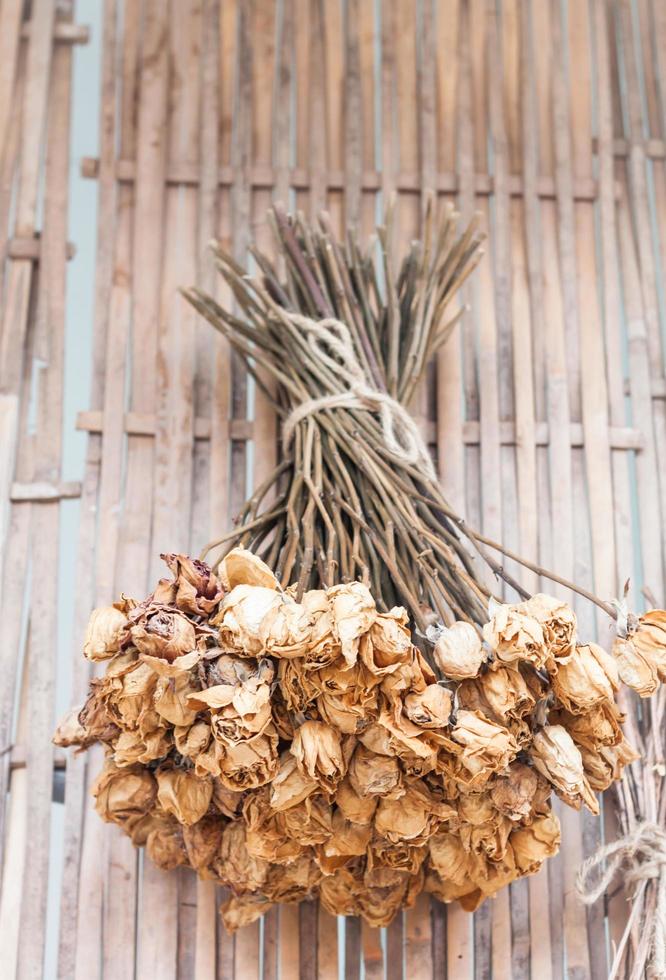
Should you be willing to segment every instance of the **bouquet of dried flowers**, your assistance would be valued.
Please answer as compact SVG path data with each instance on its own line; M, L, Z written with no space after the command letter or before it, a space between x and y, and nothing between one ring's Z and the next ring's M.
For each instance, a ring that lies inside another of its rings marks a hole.
M255 250L260 277L252 278L218 248L217 261L243 314L237 315L194 289L185 294L238 351L284 421L282 462L240 513L234 531L208 545L201 559L215 552L213 565L181 555L163 555L171 573L141 602L124 596L115 606L93 612L85 642L85 657L106 663L106 674L93 680L87 702L62 721L55 738L60 745L105 745L105 764L93 787L98 813L121 827L163 869L185 865L231 889L222 917L230 930L251 921L273 904L316 896L334 914L360 915L373 925L385 925L424 890L471 910L507 883L537 870L559 847L560 830L549 800L553 791L571 806L599 812L595 793L608 787L637 756L624 737L617 695L620 679L646 697L666 678L666 614L654 611L623 626L613 654L579 638L574 610L554 596L527 594L490 553L503 550L465 525L446 502L408 407L429 360L451 332L443 312L478 258L481 237L473 224L458 238L450 210L438 221L428 209L423 242L413 244L397 275L392 262L390 226L379 230L379 262L351 234L337 242L324 216L316 227L273 210L280 269ZM494 577L514 587L521 601L503 604L487 584ZM616 618L618 608L577 589Z

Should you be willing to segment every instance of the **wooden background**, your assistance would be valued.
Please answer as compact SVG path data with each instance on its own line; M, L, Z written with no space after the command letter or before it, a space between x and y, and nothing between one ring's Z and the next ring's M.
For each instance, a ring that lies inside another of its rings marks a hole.
M424 188L456 201L463 216L480 209L489 229L488 253L463 299L471 310L436 364L417 411L429 435L448 494L484 532L612 597L630 575L635 606L645 585L663 602L666 421L664 361L666 230L666 3L654 0L104 0L99 158L81 161L99 194L91 403L77 423L90 434L82 482L62 483L61 464L70 109L73 44L87 40L69 0L0 1L0 531L4 575L0 589L0 828L5 844L0 911L1 977L40 978L48 930L59 937L45 974L65 978L337 978L525 978L605 978L609 948L621 929L627 905L622 894L585 912L571 890L575 868L614 825L610 794L601 821L562 811L564 853L536 878L519 882L472 916L425 899L385 931L337 921L311 903L281 908L230 939L216 921L217 890L185 873L161 874L93 814L87 787L100 759L54 755L50 740L54 717L59 549L78 549L71 702L81 700L89 678L79 645L89 610L123 591L144 596L159 575L159 550L197 550L229 517L275 457L275 422L219 339L194 317L174 291L179 284L214 285L205 242L218 235L242 261L250 238L267 243L266 209L273 197L310 213L323 208L370 231L389 194L397 192L400 236L418 236ZM80 498L79 541L59 539L61 500ZM54 779L66 766L64 802L52 802ZM595 630L588 608L579 610L584 631Z

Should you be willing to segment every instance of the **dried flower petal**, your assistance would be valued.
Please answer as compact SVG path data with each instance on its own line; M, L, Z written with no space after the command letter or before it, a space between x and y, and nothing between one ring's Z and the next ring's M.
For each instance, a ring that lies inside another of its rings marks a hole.
M194 824L207 813L212 796L213 789L211 781L199 778L193 770L159 770L156 774L158 787L157 794L158 801L165 813L172 814L180 823L188 826Z
M539 668L544 666L549 656L542 624L533 616L523 611L522 605L501 604L497 606L491 620L483 628L484 638L494 652L498 661L504 664L510 664L522 661L530 663Z
M537 770L554 786L556 791L566 803L579 810L583 803L595 814L599 813L598 803L585 776L581 754L566 729L558 725L548 725L535 734L530 752L530 756Z
M559 666L552 679L553 691L562 705L574 714L587 711L601 702L613 700L615 691L619 688L619 679L617 667L612 657L596 644L591 643L584 645L578 645L570 659Z

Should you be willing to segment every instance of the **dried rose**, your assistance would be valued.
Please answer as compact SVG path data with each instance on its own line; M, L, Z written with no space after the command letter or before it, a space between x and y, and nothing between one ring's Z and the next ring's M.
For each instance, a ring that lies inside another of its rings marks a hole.
M619 678L616 664L612 657L596 644L591 643L584 645L578 645L570 659L559 666L552 678L552 687L556 697L565 708L575 714L585 712L601 702L612 701L619 686Z
M447 804L438 803L422 783L416 783L406 789L404 794L398 797L380 799L376 813L374 825L376 833L394 843L408 841L413 844L423 844L435 833L444 821L455 817L455 810Z
M200 872L209 867L212 863L220 849L223 834L226 823L218 814L205 816L195 823L182 828L183 841L190 866Z
M386 614L378 614L368 632L361 637L359 647L360 658L372 675L379 677L392 673L398 669L401 664L410 663L412 656L412 645L408 615L402 607L396 607Z
M241 896L232 896L220 905L220 915L226 930L230 935L240 928L250 925L267 913L272 906L266 897L260 894L249 894Z
M483 785L492 773L502 771L516 755L518 748L516 741L507 729L490 721L477 711L461 710L457 714L455 726L451 729L451 739L463 748L458 759L464 768L471 775L475 785Z
M642 697L650 696L657 689L659 682L666 680L666 610L653 609L645 613L628 632L626 638L617 637L613 645L613 653L616 658L620 677L625 684L633 689Z
M149 658L148 662L153 666L155 661L163 661L169 665L196 651L197 637L194 626L184 614L175 609L159 605L149 607L145 610L138 606L132 613L132 623L130 634L132 642L142 656ZM188 668L194 666L195 660Z
M219 850L212 864L212 871L221 882L231 887L236 894L241 895L255 892L263 886L269 869L269 863L262 859L250 855L246 845L247 829L242 821L234 821L227 824L224 830Z
M484 625L483 630L484 639L495 653L497 661L504 664L511 664L521 661L528 662L537 668L544 667L548 657L548 652L542 624L533 616L524 612L521 605L500 604L496 608L490 622Z
M528 600L520 604L521 611L541 624L546 645L548 649L549 666L554 667L561 663L565 663L573 653L575 647L577 624L575 613L569 605L561 600L549 595L539 593L533 596Z
M127 634L129 622L125 614L115 605L94 610L87 625L84 643L84 656L91 661L100 661L109 659L119 652L121 645Z
M552 814L536 818L529 826L514 830L511 835L510 842L518 869L521 875L530 875L536 873L546 859L556 854L559 848L561 838L559 821L556 815Z
M126 833L130 833L133 825L152 809L156 800L157 784L152 774L143 767L119 768L108 757L101 772L96 779L91 791L95 801L95 808L104 821L120 824Z
M343 867L324 877L320 883L319 892L320 904L332 915L341 915L350 916L359 915L361 910L359 896L362 889L362 884L349 868Z
M172 679L160 677L155 686L153 694L153 702L155 710L159 716L174 726L190 726L195 722L197 711L189 705L188 698L193 689L189 675L184 674Z
M312 704L322 691L322 685L317 672L306 670L305 661L300 658L278 661L278 682L281 694L288 709L293 712L303 712Z
M279 761L277 750L277 735L270 724L263 733L247 741L225 746L220 766L219 778L227 788L236 791L253 789L271 781L278 771ZM202 760L200 755L197 759L197 765Z
M357 824L347 820L340 811L336 810L333 815L332 824L332 832L328 839L316 848L316 858L319 866L325 874L329 874L348 863L352 858L364 856L372 835L372 827L365 825Z
M440 630L434 646L433 655L435 661L447 679L458 680L476 677L487 656L476 628L470 623L459 621L454 623L449 627Z
M311 780L315 780L326 793L331 795L339 782L345 775L346 765L342 752L339 732L331 726L322 722L306 721L297 730L289 750L295 758L300 771Z
M639 758L639 754L635 752L628 742L623 738L618 744L611 746L601 746L596 749L580 746L580 750L585 774L592 789L598 792L602 792L614 782L620 779L625 766Z
M437 729L448 725L452 707L452 696L450 691L438 684L430 684L421 692L408 694L404 700L404 707L405 713L411 722L420 728L431 729Z
M166 769L157 771L156 775L158 787L157 795L158 801L165 812L174 816L181 824L192 825L202 818L207 812L211 801L213 789L211 780L198 777L193 770Z
M427 855L427 850L420 844L413 844L403 841L395 843L376 835L368 848L367 857L367 865L369 869L383 867L407 872L411 874L418 874Z
M548 725L535 734L529 754L536 768L554 787L559 796L572 807L579 810L583 803L595 814L599 814L599 805L585 776L581 754L568 732L561 725Z
M309 898L313 893L322 877L320 869L309 852L305 852L287 865L273 864L269 869L263 889L266 896L273 901L285 903L297 902Z
M279 771L272 781L272 790L270 800L271 807L275 810L283 810L298 804L318 789L317 781L303 773L294 756L289 753L284 753L280 762Z
M515 667L500 666L472 680L462 681L457 690L460 705L467 709L479 711L487 718L508 727L511 721L521 719L533 710L535 703L535 698L521 672Z
M216 607L223 595L222 585L210 567L203 562L180 554L163 554L160 556L174 576L174 580L161 579L154 594L154 601L175 607L194 616L208 616Z
M146 850L150 858L156 866L163 870L168 871L188 864L188 855L184 845L182 830L177 821L160 820L148 834L146 840Z
M377 805L377 797L373 795L361 796L353 787L348 777L337 786L335 803L348 821L358 824L368 825L372 822Z
M270 660L253 661L230 656L217 657L214 676L222 682L203 690L188 695L188 704L194 711L209 709L212 732L215 738L226 744L233 744L255 737L265 731L271 721L270 686L275 673Z
M371 628L377 617L375 602L367 586L359 582L333 586L327 593L330 602L341 653L348 666L353 666L357 661L360 639Z
M349 767L349 781L355 792L362 798L370 796L384 796L398 791L401 783L401 775L398 760L394 757L378 755L370 751L362 745L358 745L351 760Z
M54 744L63 747L79 746L86 747L93 741L90 736L87 729L81 722L79 717L84 706L78 705L68 711L66 715L62 718L57 727L52 739Z
M538 777L534 769L520 762L513 762L506 775L496 777L490 788L490 797L495 808L510 820L515 822L527 819L532 811L532 802L536 793L538 784Z
M377 718L379 711L378 692L376 680L362 662L345 670L344 662L329 665L316 673L321 692L317 699L317 708L324 719L331 725L344 733L359 734Z

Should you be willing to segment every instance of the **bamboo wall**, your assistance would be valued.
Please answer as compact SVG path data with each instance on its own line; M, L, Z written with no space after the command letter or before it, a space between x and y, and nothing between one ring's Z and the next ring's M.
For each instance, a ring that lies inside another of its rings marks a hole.
M49 888L60 942L46 974L66 978L336 978L524 978L606 978L608 949L622 927L627 906L622 893L586 912L571 892L574 869L614 826L610 796L601 822L563 810L563 854L544 873L516 883L473 916L425 899L384 931L336 921L312 903L278 909L230 939L216 921L217 889L184 873L161 874L93 813L87 789L99 758L67 757L64 804L51 802L54 777L66 761L52 750L59 549L78 548L71 703L82 699L89 673L78 649L89 610L125 592L144 596L159 575L158 552L197 549L219 530L275 459L275 422L224 345L175 295L178 284L214 285L205 242L217 235L243 261L250 239L267 242L266 209L273 197L311 213L322 207L369 230L394 191L402 237L418 236L424 188L456 201L463 216L480 209L489 229L488 254L462 298L470 307L460 330L441 353L417 408L450 497L483 532L610 597L630 575L635 605L644 586L663 602L666 489L666 384L664 365L666 230L666 3L655 0L104 0L99 158L82 160L83 174L97 181L99 204L91 403L77 421L89 438L81 484L61 480L63 378L69 112L73 45L87 36L73 21L72 0L0 0L0 530L4 575L0 591L0 828L5 843L0 914L2 978L42 976ZM79 541L59 540L59 509L66 498L80 498ZM579 610L585 631L594 629L588 609Z

